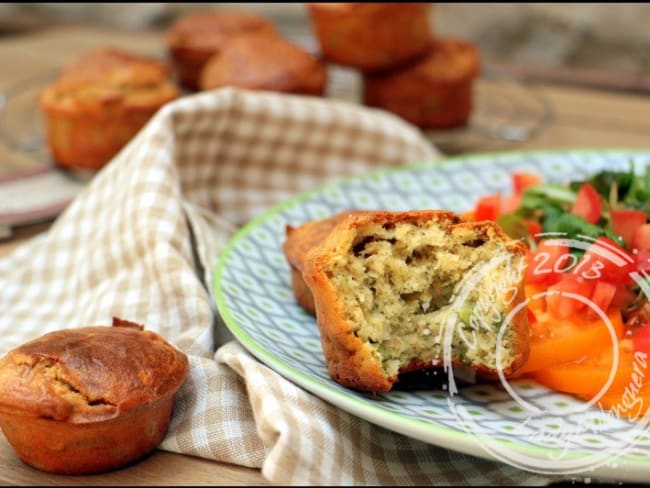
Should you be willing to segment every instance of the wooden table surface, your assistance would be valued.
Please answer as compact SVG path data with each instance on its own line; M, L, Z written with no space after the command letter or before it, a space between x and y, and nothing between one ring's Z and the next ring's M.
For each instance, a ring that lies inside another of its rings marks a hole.
M505 149L618 148L633 148L650 149L650 96L644 96L550 85L535 85L535 89L547 102L552 112L539 133L533 138L520 143L511 144ZM157 450L140 462L116 471L99 475L75 477L53 475L41 472L23 464L16 456L4 437L0 434L0 484L37 485L126 485L257 485L268 484L257 470ZM77 55L94 47L110 44L162 57L164 50L161 33L139 33L70 26L16 36L0 37L0 91L54 71ZM0 176L19 169L35 167L44 164L31 154L6 148L0 141ZM35 234L47 231L47 223L19 229L11 240L0 242L0 256L5 255ZM472 153L491 148L479 145L471 147Z

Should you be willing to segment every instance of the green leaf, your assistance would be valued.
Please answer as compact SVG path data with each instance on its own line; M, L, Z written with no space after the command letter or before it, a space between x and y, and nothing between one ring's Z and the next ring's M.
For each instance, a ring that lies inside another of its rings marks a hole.
M592 224L577 215L570 213L564 213L555 219L549 220L547 225L544 230L548 232L560 232L571 238L575 238L580 235L596 238L603 236L608 237L619 242L618 236L606 227Z
M575 202L576 196L576 192L571 189L559 184L545 183L528 188L524 193L524 197L527 195L540 197L551 203L558 205L571 205Z
M513 239L526 239L530 234L529 228L522 217L515 213L510 213L508 214L504 214L499 217L497 222L504 231Z

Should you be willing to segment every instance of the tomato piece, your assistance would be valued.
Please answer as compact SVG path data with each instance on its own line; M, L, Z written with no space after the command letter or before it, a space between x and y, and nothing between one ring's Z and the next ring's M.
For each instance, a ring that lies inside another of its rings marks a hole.
M531 334L530 341L530 351L527 363L517 372L520 374L537 371L562 364L579 360L592 354L594 350L601 350L612 347L612 341L609 328L606 322L599 318L590 320L583 313L567 319L556 319L548 313L542 311L543 307L534 302L544 302L544 296L529 301L528 308L533 310L537 321L530 325ZM612 308L607 313L608 319L614 330L617 340L623 338L624 328L620 311ZM534 296L528 294L533 292L534 288L526 287L526 293L530 298Z
M536 174L532 173L520 172L512 173L511 177L513 189L515 194L521 194L528 188L542 183L542 179L541 175Z
M633 255L611 239L604 237L599 237L594 242L585 252L580 262L576 267L576 270L580 270L580 275L588 279L599 280L604 280L609 282L616 286L624 285L632 283L634 279L630 275L636 268L636 260Z
M623 240L628 247L632 246L634 237L637 230L640 226L646 224L647 216L644 211L630 210L611 210L610 212L613 231L624 239Z
M631 290L627 287L621 286L617 287L616 291L611 303L611 306L621 310L625 309L636 299L637 295Z
M511 213L516 211L519 207L521 203L522 198L521 194L513 194L503 200L501 209L501 213Z
M641 351L650 354L650 324L647 324L633 334L632 338L633 342L635 351Z
M548 287L546 296L547 308L550 314L555 317L564 319L572 317L585 308L586 304L574 295L582 297L587 300L591 299L596 282L592 280L587 280L579 276L571 274L564 274L561 278L559 282Z
M501 195L497 194L481 197L478 201L474 213L474 217L476 221L482 221L487 220L496 221L501 213L502 202Z
M643 249L638 251L635 258L636 263L636 270L643 273L643 272L650 273L650 249Z
M530 219L525 219L524 221L529 230L529 232L533 238L538 239L538 235L543 231L542 225L538 222L534 220Z
M557 365L537 371L532 375L537 381L554 390L581 395L591 398L600 393L607 384L613 368L614 348L610 345L589 356L583 361L574 363ZM606 392L620 392L633 385L637 388L641 388L645 385L650 385L650 376L647 370L647 354L635 352L627 339L614 346L618 349L618 364L612 380Z
M601 200L600 196L590 183L584 183L583 184L578 191L576 198L571 210L572 213L584 219L588 222L593 224L597 223L601 216L602 211Z
M639 226L635 232L632 242L632 248L639 250L645 250L650 249L650 224L644 224Z
M610 283L601 280L596 282L592 293L591 300L594 306L599 310L604 312L608 310L617 291L617 287ZM586 313L592 318L597 318L597 313L591 307Z
M568 245L561 240L557 239L544 239L539 244L534 252L529 255L528 260L528 265L525 276L525 283L530 284L556 282L561 276L569 249Z

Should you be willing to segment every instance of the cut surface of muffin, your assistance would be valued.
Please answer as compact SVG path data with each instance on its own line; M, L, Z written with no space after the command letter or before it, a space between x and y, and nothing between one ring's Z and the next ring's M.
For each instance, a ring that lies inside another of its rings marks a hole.
M410 212L371 212L353 213L342 219L320 244L309 250L302 263L302 275L312 294L324 351L332 378L345 385L364 390L380 391L390 389L400 373L447 364L466 365L480 372L495 375L499 368L507 375L523 364L527 355L527 324L525 314L513 308L524 299L522 281L525 266L523 244L510 239L493 223L462 222L453 213L441 211L414 211Z

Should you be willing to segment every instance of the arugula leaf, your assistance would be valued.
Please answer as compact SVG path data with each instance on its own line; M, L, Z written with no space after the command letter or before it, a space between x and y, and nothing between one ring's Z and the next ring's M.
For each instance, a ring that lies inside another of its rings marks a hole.
M556 205L572 205L575 201L577 192L562 185L550 183L545 183L528 188L524 193L524 196L537 196L546 200Z
M624 205L633 209L644 210L647 214L650 210L650 167L646 167L645 173L634 177L629 189L625 195L619 197L622 201Z
M560 232L571 238L581 235L596 238L603 236L607 237L617 242L621 241L618 237L608 226L604 226L592 224L577 215L569 213L564 213L555 219L549 221L544 230L548 232Z
M586 182L590 183L598 193L606 199L608 199L611 191L612 185L616 185L619 197L619 199L626 195L632 186L635 179L634 169L631 163L629 171L616 171L606 170L595 174L586 180L580 181L575 181L569 184L570 188L576 190Z

